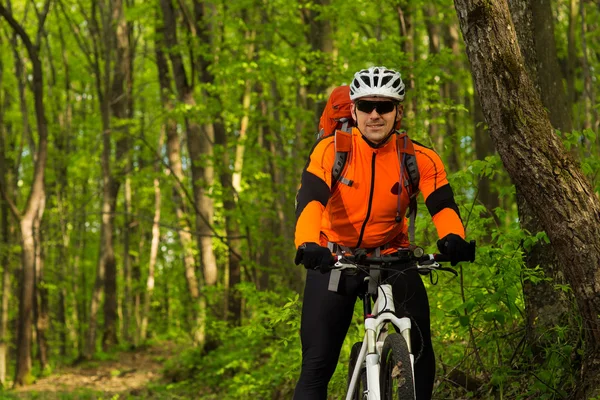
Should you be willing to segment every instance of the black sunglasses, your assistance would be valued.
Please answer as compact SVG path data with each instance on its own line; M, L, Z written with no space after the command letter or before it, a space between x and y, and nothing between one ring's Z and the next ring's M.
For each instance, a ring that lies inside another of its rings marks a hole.
M369 114L374 110L381 115L389 113L395 110L397 103L392 101L377 101L361 100L356 102L356 108L360 111Z

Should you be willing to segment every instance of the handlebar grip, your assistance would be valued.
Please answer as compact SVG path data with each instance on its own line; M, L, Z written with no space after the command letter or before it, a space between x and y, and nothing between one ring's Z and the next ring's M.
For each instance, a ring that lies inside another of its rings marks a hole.
M470 259L466 261L473 262L475 261L476 246L476 242L475 240L471 240L469 244Z
M437 253L439 254L434 254L434 260L437 262L449 262L451 261L451 257L449 255L443 254Z
M461 260L456 260L459 261L463 261L474 262L475 258L476 248L476 241L472 239L469 243L468 253L465 258ZM434 260L438 262L449 262L453 261L449 255L443 254L435 254L434 256Z

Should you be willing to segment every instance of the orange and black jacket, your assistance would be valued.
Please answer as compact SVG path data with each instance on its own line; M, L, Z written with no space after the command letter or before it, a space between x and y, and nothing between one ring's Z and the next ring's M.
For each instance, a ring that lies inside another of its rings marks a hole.
M297 196L295 242L297 248L303 243L314 242L326 247L329 241L342 246L371 249L386 245L390 248L387 253L398 247L409 246L407 231L407 218L397 218L400 166L397 150L397 141L393 134L384 145L375 148L364 139L357 128L352 129L352 145L342 176L352 181L351 187L339 181L332 183L332 167L335 159L334 134L320 140L314 146L302 175L301 186ZM440 239L452 232L464 238L464 229L442 161L434 151L413 141L420 176L419 187ZM409 198L405 189L400 192L400 215L404 217L409 204Z

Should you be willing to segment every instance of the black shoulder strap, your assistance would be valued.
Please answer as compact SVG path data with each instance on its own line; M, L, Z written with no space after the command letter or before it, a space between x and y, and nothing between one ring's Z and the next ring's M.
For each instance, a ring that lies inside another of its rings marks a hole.
M402 185L407 191L409 198L409 239L412 244L415 240L415 227L417 208L417 197L419 190L419 185L420 177L413 143L407 135L405 131L398 132L397 143L401 177L400 181L405 183ZM408 181L404 182L404 170L406 170L407 180ZM400 210L400 199L398 199L398 213Z
M408 137L405 131L400 131L398 138L399 154L402 155L403 166L406 170L409 181L410 187L409 197L414 197L417 193L418 195L420 178L413 141Z

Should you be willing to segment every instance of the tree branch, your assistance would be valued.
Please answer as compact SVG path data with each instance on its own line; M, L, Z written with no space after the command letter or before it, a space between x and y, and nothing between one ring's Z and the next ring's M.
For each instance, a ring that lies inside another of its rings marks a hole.
M9 194L5 192L4 188L5 186L3 182L0 185L0 193L8 205L11 211L11 212L18 222L21 220L22 216L21 212L19 210L16 205L8 195Z
M35 48L28 35L21 25L14 19L12 14L6 9L2 3L0 3L0 16L2 16L19 36L25 45L30 54L33 52L37 52Z
M44 26L47 16L49 12L51 0L46 0L41 15L38 11L36 6L35 8L35 2L34 5L34 9L38 18L38 31L35 44L38 49L39 49L44 30Z
M229 243L226 237L221 236L207 219L202 214L199 209L198 206L184 185L174 172L169 164L164 159L164 158L157 154L156 160L160 160L160 162L171 172L170 176L171 175L183 192L188 201L192 206L197 214L209 228L217 239L219 239L228 249L231 253L233 255L240 260L243 260L243 257L230 247ZM148 143L144 137L138 136L137 138L148 148L155 152L155 149Z
M94 64L90 56L91 50L87 47L86 43L81 40L79 29L76 25L71 19L67 13L61 0L57 0L63 14L72 32L76 42L87 60L90 67ZM83 13L85 18L85 13L81 12Z

